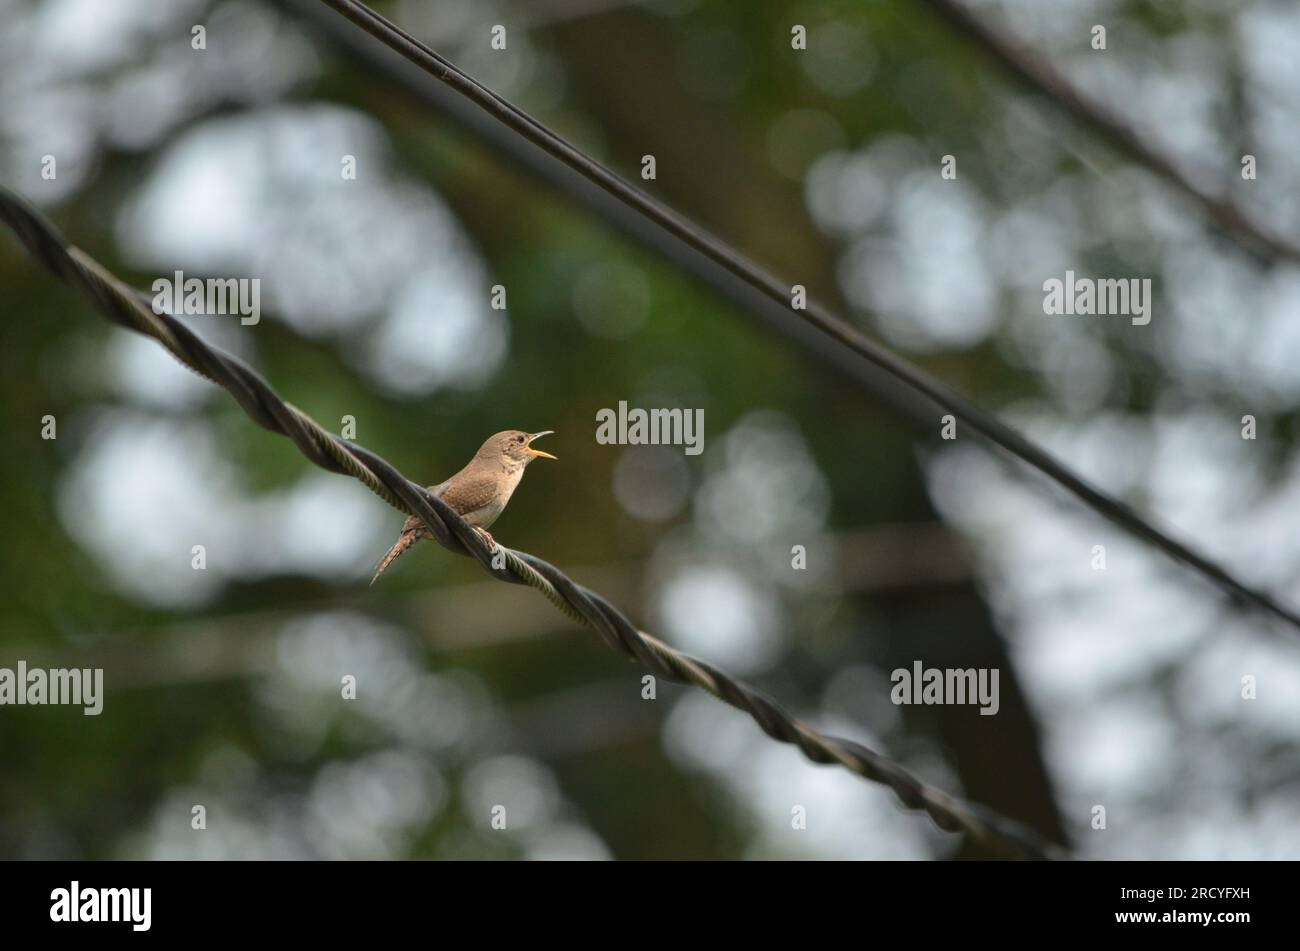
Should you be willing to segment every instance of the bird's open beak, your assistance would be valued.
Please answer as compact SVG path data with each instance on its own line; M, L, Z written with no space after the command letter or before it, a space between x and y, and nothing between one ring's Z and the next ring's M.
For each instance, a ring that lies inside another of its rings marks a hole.
M558 461L557 457L543 451L534 449L530 445L527 451L532 457L542 457ZM532 434L528 437L528 441L531 445L532 441L543 436L553 434L555 431L544 431Z

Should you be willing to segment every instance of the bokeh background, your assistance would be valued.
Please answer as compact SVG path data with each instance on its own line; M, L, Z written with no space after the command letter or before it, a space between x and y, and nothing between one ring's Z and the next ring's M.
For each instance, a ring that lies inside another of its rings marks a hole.
M1228 604L1206 584L970 440L926 441L897 412L530 174L318 29L337 15L308 0L0 0L0 179L52 216L70 239L139 287L172 273L261 278L262 322L194 316L197 331L248 360L291 401L331 427L354 415L358 440L426 483L442 481L497 429L557 430L493 532L503 543L542 555L617 602L644 628L755 683L813 724L883 749L932 782L1017 817L1090 857L1295 857L1300 855L1300 663L1295 636ZM814 766L711 697L660 682L655 702L641 699L641 674L528 590L491 583L474 564L425 543L365 587L403 519L351 480L320 472L150 342L114 328L2 239L0 666L103 666L108 696L97 719L70 707L0 708L0 856L32 858L926 858L982 855L845 772ZM1107 488L1293 605L1300 554L1296 397L1300 389L1300 271L1240 247L1173 191L1019 85L921 2L681 0L406 0L374 6L630 179L653 153L658 179L643 185L1007 419ZM973 6L1277 231L1300 235L1300 7L1276 1L983 2ZM1154 280L1152 324L1044 316L1041 284L1066 272ZM914 662L1001 669L1001 713L890 704L888 672ZM594 416L619 402L705 409L705 451L596 445ZM1258 156L1259 180L1240 180L1243 153ZM1090 49L1091 24L1108 26L1107 51ZM807 26L808 50L791 50L791 24ZM507 51L489 48L491 25L507 26ZM958 180L940 179L942 155L958 156ZM358 677L358 699L340 700L342 675ZM43 415L57 416L58 440L40 440ZM791 546L806 545L807 570L791 570ZM207 830L191 830L192 805L207 807ZM357 180L341 179L341 156L357 157ZM493 284L508 289L505 311L489 307ZM1242 415L1258 419L1258 439L1241 439ZM492 806L506 806L508 829L490 828ZM207 547L207 570L191 568L192 545ZM1257 677L1258 699L1242 700L1242 676ZM191 26L202 23L208 49L191 50Z

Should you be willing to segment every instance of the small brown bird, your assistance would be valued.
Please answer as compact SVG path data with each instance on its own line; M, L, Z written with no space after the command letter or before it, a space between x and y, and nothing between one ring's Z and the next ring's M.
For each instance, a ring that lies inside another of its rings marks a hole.
M540 457L556 459L553 455L530 447L535 439L554 433L546 431L531 434L511 430L497 433L487 439L465 467L440 485L429 487L429 491L447 503L468 523L479 531L493 547L496 543L486 529L494 522L504 509L523 476L525 467L534 459ZM419 518L412 516L405 521L398 539L380 562L371 581L372 585L391 563L420 539L432 537Z

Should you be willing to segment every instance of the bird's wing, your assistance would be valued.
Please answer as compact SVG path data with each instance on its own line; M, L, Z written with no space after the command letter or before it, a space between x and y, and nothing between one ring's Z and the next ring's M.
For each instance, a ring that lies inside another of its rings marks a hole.
M491 504L501 492L501 480L488 475L478 476L471 473L464 473L453 480L449 480L452 484L444 483L443 490L438 495L463 517Z

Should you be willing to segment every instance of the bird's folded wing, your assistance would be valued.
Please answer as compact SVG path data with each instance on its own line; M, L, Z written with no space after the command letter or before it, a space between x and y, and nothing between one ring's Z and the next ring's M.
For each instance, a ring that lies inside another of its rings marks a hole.
M488 475L478 476L467 472L450 481L439 496L463 517L489 506L500 494L502 487L501 480Z

